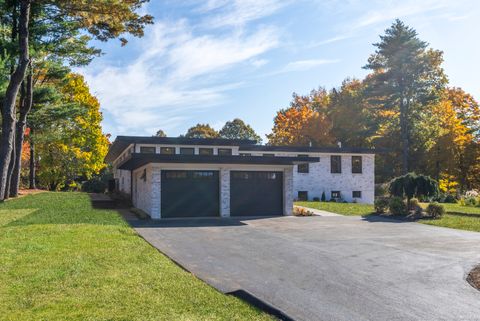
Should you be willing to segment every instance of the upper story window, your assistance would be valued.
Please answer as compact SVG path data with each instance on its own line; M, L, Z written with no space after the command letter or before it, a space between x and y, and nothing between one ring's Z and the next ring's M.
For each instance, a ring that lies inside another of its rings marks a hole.
M300 173L309 173L309 163L301 163L303 164L298 164L297 168L297 172ZM308 157L308 155L298 155L298 157Z
M362 156L352 156L352 173L362 173Z
M160 154L170 155L174 155L175 153L175 147L161 147L160 150Z
M331 158L331 173L342 173L341 158L341 156L339 155L332 155Z
M213 155L213 148L199 148L199 155Z
M182 147L181 149L180 147L180 154L183 155L194 155L195 149L193 148L186 148Z
M219 148L218 151L218 155L221 156L227 156L232 155L232 149L228 148Z
M149 154L155 154L156 152L156 151L155 147L149 147L141 146L140 149L140 153Z

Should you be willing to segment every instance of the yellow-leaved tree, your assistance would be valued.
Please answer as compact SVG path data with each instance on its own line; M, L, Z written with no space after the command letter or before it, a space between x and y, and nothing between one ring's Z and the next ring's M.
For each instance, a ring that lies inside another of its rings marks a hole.
M62 101L53 108L47 109L52 120L48 126L42 127L41 132L37 133L37 145L39 164L38 177L42 185L54 190L65 188L74 188L78 181L91 178L93 174L97 174L105 167L104 158L108 150L109 143L106 135L102 133L101 123L102 117L100 110L100 105L96 97L91 94L83 76L71 73L67 76L61 91L63 95Z

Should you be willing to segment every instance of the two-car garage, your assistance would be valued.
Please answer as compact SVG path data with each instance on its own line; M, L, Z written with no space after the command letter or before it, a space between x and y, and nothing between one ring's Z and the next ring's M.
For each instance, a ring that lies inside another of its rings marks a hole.
M220 216L220 172L213 170L161 170L161 218L188 217L211 217ZM266 216L283 215L283 173L279 171L230 171L230 216Z

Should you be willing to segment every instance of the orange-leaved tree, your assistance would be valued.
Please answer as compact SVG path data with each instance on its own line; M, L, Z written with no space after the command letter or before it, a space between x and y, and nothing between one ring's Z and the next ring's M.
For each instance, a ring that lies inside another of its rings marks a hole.
M299 107L292 107L278 112L274 120L274 126L271 134L267 135L269 145L288 145L293 146L324 145L328 145L332 144L334 140L331 134L331 122L326 115L304 105Z

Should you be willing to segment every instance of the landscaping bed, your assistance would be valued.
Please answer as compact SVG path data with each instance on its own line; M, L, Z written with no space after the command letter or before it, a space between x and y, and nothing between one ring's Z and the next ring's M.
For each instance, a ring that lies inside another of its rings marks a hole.
M6 320L267 320L271 317L237 298L220 293L178 266L143 240L120 216L115 209L93 209L89 196L83 193L42 193L23 197L0 205L0 315Z

